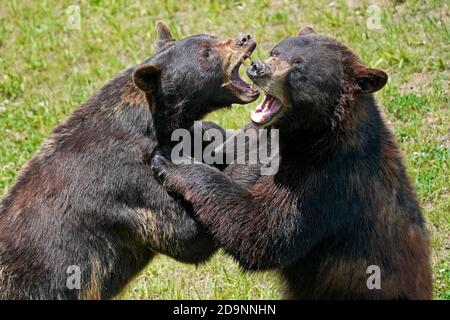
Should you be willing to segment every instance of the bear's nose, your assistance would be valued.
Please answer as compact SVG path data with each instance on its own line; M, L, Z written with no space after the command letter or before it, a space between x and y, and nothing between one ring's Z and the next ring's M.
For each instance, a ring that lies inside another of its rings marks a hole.
M254 78L255 77L262 76L264 73L265 68L264 63L259 60L256 60L252 62L250 67L247 70L247 75Z
M249 35L245 35L240 37L236 40L236 46L243 46L252 39L251 35L247 34Z

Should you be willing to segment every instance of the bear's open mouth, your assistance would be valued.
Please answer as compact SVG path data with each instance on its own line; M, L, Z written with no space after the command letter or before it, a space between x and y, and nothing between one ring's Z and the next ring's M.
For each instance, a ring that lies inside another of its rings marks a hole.
M282 102L277 98L266 93L266 94L262 102L258 105L254 111L252 111L251 116L252 121L258 125L264 125L268 124L279 114L282 109Z
M246 62L247 58L250 62L250 56L254 51L256 47L256 42L250 41L243 47L237 51L235 50L233 51L231 60L232 62L228 65L227 72L227 77L226 82L222 85L229 88L240 101L242 103L248 103L254 101L258 98L259 94L259 90L256 85L247 83L242 79L240 75L239 70L242 64Z
M241 94L247 97L256 99L259 95L259 91L256 85L247 83L240 77L239 70L241 66L246 59L249 59L249 55L245 54L237 63L233 68L230 75L229 82L233 87L235 89Z

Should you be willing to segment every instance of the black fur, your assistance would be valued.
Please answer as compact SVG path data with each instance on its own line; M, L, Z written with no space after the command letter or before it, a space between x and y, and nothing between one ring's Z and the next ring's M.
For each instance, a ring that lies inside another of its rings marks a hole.
M57 127L38 152L22 171L14 185L0 204L0 299L104 299L112 297L158 253L166 254L180 261L194 263L206 261L216 249L210 235L192 217L189 206L172 197L156 182L150 169L150 156L157 143L157 136L166 142L168 129L189 126L189 122L209 111L242 100L234 91L223 85L228 75L223 54L230 51L224 44L220 50L221 56L214 51L212 63L206 62L203 50L221 43L217 38L204 35L190 37L175 43L163 22L158 24L157 54L142 65L129 69L111 81L72 114L65 123ZM70 288L65 284L72 273L67 273L69 266L77 265L81 271L81 289ZM153 119L148 102L153 110L161 110L164 116ZM151 68L157 64L157 72L148 72ZM245 46L239 46L244 52L248 51ZM235 41L230 41L228 47L234 45Z
M390 131L386 126L371 93L383 87L388 78L382 70L367 68L348 48L333 40L307 31L296 37L286 39L276 46L267 62L256 62L248 73L261 88L282 102L281 112L266 126L271 130L280 129L280 169L274 176L261 176L255 167L231 164L222 172L202 164L176 166L157 152L152 159L153 169L166 187L182 195L192 203L199 220L207 226L220 246L248 270L277 269L286 283L286 298L305 299L430 299L432 295L429 236L412 186L406 174L399 150ZM381 270L381 289L369 290L366 283L369 276L366 272L369 265L378 265ZM249 125L245 130L253 129L256 125Z

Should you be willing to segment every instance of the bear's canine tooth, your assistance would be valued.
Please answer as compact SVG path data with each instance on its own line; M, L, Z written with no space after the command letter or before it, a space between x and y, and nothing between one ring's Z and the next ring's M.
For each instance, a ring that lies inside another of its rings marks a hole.
M250 58L246 57L242 57L240 61L241 61L241 63L247 67L250 66L251 63Z

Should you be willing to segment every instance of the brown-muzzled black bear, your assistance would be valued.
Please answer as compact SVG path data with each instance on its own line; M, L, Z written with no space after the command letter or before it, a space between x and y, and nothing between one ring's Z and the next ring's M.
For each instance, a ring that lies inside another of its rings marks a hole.
M280 165L277 174L262 176L252 166L230 165L222 172L203 164L192 165L186 164L175 165L158 150L152 158L153 171L166 187L179 194L192 203L198 219L211 231L219 245L247 270L277 269L285 281L285 298L298 299L431 299L432 295L429 235L413 188L407 176L400 152L393 135L386 125L372 94L386 84L388 77L382 70L366 67L352 51L337 41L315 33L311 28L303 28L297 36L288 38L275 46L265 62L255 61L246 73L266 94L265 98L252 114L253 123L246 129L259 128L278 129Z
M258 93L240 79L238 72L241 61L252 53L256 44L249 36L233 40L223 40L207 35L192 36L179 41L173 40L166 25L159 21L158 28L157 53L142 64L127 70L108 83L73 113L65 123L57 127L38 152L22 171L16 182L0 204L0 299L104 299L112 297L159 252L184 262L195 263L204 261L214 252L216 247L209 234L193 219L188 207L170 196L154 179L150 166L150 156L157 143L157 136L164 137L164 131L187 125L211 110L234 103L246 103L257 99ZM150 108L160 108L166 112L164 117L152 120ZM71 276L76 276L80 275L79 281Z

